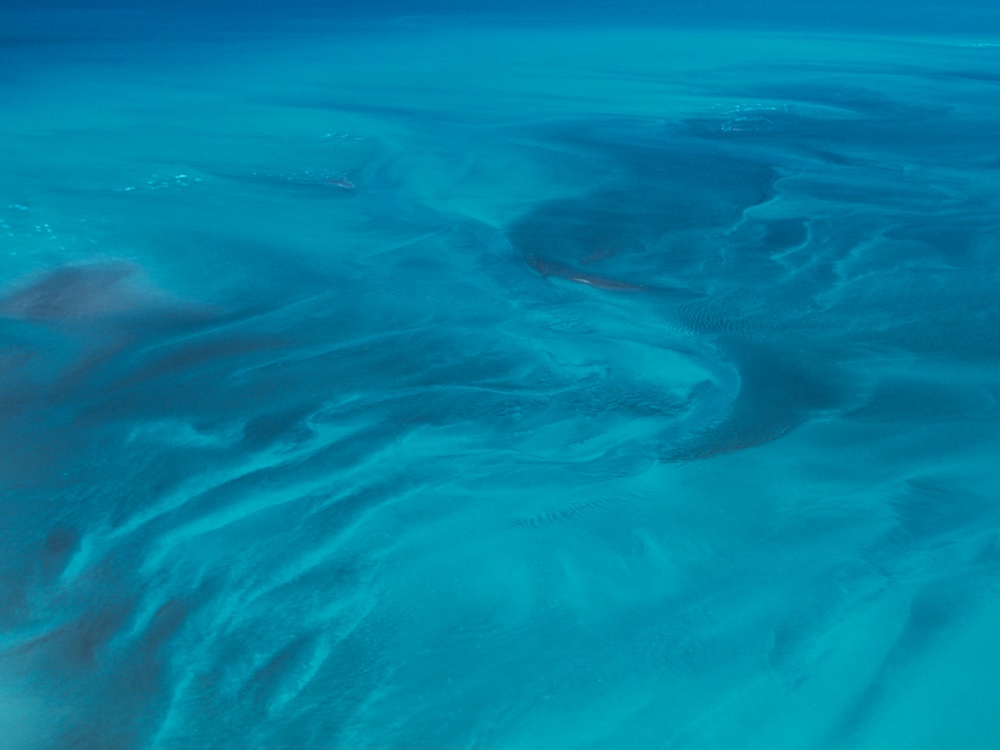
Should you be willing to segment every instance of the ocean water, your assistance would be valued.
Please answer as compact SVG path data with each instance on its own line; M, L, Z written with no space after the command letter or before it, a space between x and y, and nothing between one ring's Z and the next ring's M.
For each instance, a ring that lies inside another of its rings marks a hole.
M635 3L587 12L556 5L473 14L460 7L59 5L7 7L0 16L0 745L9 750L314 750L991 749L1000 746L1000 472L1000 24L990 4L931 10L725 5L676 13Z

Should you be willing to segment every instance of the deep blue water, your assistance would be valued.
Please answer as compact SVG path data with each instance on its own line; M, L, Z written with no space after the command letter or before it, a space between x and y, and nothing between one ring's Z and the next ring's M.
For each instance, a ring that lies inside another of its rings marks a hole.
M451 4L156 4L6 3L0 20L0 750L346 749L996 749L1000 601L1000 12L988 2L941 8L864 3L796 4L509 4L500 9Z

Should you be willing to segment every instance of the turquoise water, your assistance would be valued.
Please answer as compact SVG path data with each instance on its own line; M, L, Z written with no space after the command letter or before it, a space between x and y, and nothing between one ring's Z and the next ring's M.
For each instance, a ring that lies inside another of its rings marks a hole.
M119 16L26 16L2 38L0 145L0 510L0 747L92 750L200 748L666 749L993 748L1000 746L997 623L1000 612L1000 368L1000 36L651 23L507 23L407 16L375 23L297 23L177 36L178 16L138 40Z

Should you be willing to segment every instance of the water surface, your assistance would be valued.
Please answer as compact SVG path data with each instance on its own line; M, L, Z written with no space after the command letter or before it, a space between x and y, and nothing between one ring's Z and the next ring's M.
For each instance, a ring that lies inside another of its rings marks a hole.
M2 38L0 139L0 510L0 735L17 748L795 748L992 748L997 746L998 496L1000 137L998 38L622 24L616 26L469 23L443 17L245 29L177 36L165 20L151 35L58 14L20 22Z

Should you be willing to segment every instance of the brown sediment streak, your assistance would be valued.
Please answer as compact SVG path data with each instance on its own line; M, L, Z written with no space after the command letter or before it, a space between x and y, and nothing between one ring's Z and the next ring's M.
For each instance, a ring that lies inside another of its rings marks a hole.
M143 290L138 280L140 268L126 261L96 265L69 266L56 269L12 291L0 299L0 316L31 321L46 321L97 318L127 311L141 305Z
M69 265L53 269L32 278L6 292L0 290L0 318L4 318L70 329L80 324L99 324L119 339L125 332L120 323L127 316L147 316L146 324L164 325L214 319L220 312L208 306L176 300L150 283L140 266L127 261L109 261L98 264Z
M583 272L571 266L540 258L532 254L525 254L524 259L530 267L542 276L551 276L605 290L631 292L646 291L645 287L601 276Z

